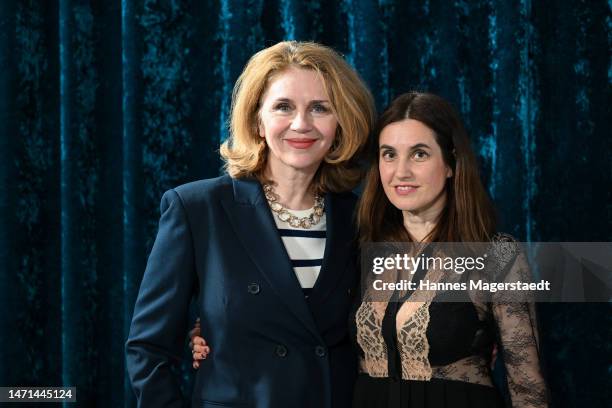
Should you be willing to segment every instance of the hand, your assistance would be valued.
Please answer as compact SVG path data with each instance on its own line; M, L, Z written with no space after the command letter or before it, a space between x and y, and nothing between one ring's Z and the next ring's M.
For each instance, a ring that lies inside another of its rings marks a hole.
M496 343L495 343L493 347L491 358L491 362L490 367L492 369L494 369L497 358L498 352L498 347Z
M192 351L193 362L192 365L194 369L199 369L199 361L207 358L207 357L210 352L210 348L203 337L201 337L200 323L200 319L197 318L193 329L189 332L189 336L191 340L189 346Z

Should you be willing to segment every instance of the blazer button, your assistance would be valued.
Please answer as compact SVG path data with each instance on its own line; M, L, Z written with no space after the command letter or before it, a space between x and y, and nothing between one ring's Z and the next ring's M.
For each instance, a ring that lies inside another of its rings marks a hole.
M324 347L322 346L318 346L316 347L315 348L315 354L319 357L323 357L326 355L326 351Z
M275 349L275 352L277 356L282 358L286 357L287 353L288 352L286 347L282 345L277 345Z
M258 284L256 283L252 283L248 285L248 289L247 287L249 293L255 295L259 293L260 292L260 288Z

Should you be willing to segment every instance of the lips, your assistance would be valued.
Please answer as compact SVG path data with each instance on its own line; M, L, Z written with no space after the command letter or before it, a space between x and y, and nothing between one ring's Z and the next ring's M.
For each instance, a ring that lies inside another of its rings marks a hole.
M403 196L412 194L413 193L417 191L418 186L414 185L400 185L394 187L396 193Z
M317 139L301 138L297 138L293 139L285 139L286 142L292 147L298 149L306 149L310 147L315 143Z

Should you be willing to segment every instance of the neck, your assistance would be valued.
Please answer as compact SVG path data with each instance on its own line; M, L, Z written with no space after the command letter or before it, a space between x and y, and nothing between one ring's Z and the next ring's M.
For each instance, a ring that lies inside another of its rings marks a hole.
M403 225L414 241L421 242L425 240L427 236L431 233L436 226L442 212L446 203L446 195L443 191L440 196L432 203L428 206L424 208L412 211L403 211Z
M273 165L268 164L265 175L266 177L274 182L274 192L278 195L280 203L286 208L296 210L304 210L314 207L314 192L312 188L312 181L316 172L316 168L314 171L309 170L293 169L288 170L283 167L282 171Z

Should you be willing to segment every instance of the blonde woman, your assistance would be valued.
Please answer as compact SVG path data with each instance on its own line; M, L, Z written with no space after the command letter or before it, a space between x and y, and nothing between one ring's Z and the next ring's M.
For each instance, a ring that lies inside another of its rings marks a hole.
M215 355L199 362L192 399L193 407L349 407L356 371L356 359L348 338L346 321L357 276L355 265L353 215L356 199L350 192L362 176L355 159L367 140L375 115L371 94L355 72L335 51L314 43L282 42L259 52L250 59L235 86L232 105L230 138L221 148L228 175L178 186L162 196L159 229L143 278L126 347L127 367L140 407L180 406L183 398L171 367L181 360L190 300L197 293L201 330Z

